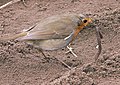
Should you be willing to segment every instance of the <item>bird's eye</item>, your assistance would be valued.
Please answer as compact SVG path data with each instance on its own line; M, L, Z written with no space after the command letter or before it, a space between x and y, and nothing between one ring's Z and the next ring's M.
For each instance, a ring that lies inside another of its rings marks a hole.
M88 21L86 20L82 21L85 23Z

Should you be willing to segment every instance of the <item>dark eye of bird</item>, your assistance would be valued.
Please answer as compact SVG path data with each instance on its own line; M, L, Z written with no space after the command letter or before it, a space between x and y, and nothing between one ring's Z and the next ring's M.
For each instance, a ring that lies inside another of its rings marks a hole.
M85 23L88 21L86 20L82 21Z

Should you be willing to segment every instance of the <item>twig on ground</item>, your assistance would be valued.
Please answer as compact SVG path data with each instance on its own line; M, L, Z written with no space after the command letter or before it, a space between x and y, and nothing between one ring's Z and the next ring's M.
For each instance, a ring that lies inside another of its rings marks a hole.
M96 27L96 34L97 40L98 46L97 44L98 51L95 57L95 61L97 61L98 58L101 53L102 48L101 44L101 40L103 37L101 33L102 32L100 32L98 27Z
M24 0L13 0L9 2L1 6L0 5L0 9L2 9L8 6L18 2L21 1L22 1L25 7L28 5L26 5Z

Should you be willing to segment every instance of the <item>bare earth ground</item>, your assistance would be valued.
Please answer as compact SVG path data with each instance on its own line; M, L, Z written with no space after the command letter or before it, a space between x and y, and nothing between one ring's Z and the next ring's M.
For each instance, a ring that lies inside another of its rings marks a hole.
M43 55L37 50L33 48L30 48L26 43L22 42L9 41L7 42L0 42L0 85L120 85L120 1L118 0L25 0L25 1L28 6L29 7L26 7L20 2L10 5L12 6L7 6L7 7L0 10L0 35L2 36L6 34L7 35L12 35L20 32L24 29L26 29L36 23L43 19L52 15L60 14L65 13L79 13L84 14L94 19L94 25L99 27L103 35L102 43L103 49L100 57L97 63L98 64L90 63L94 61L94 57L97 51L96 46L97 45L95 31L94 27L91 27L88 29L83 30L79 35L72 47L76 49L73 49L78 56L76 59L72 54L66 54L64 53L68 50L66 48L61 50L49 52L45 52L47 56L51 58L48 63L44 58ZM74 68L70 70L56 60L55 60L53 56L54 56L62 60L72 67ZM2 5L6 3L11 0L0 0L0 5Z

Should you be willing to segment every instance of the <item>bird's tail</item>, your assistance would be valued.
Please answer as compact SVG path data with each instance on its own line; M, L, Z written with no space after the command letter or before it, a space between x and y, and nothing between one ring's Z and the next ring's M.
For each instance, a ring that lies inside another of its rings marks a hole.
M28 29L26 30L22 30L24 31L18 34L7 37L0 37L0 41L4 41L15 40L24 36L26 36L29 31L33 29L36 25L36 24L32 26Z
M6 37L7 36L3 37L0 37L0 41L4 41L15 40L16 39L27 35L27 32L24 32L14 35Z

